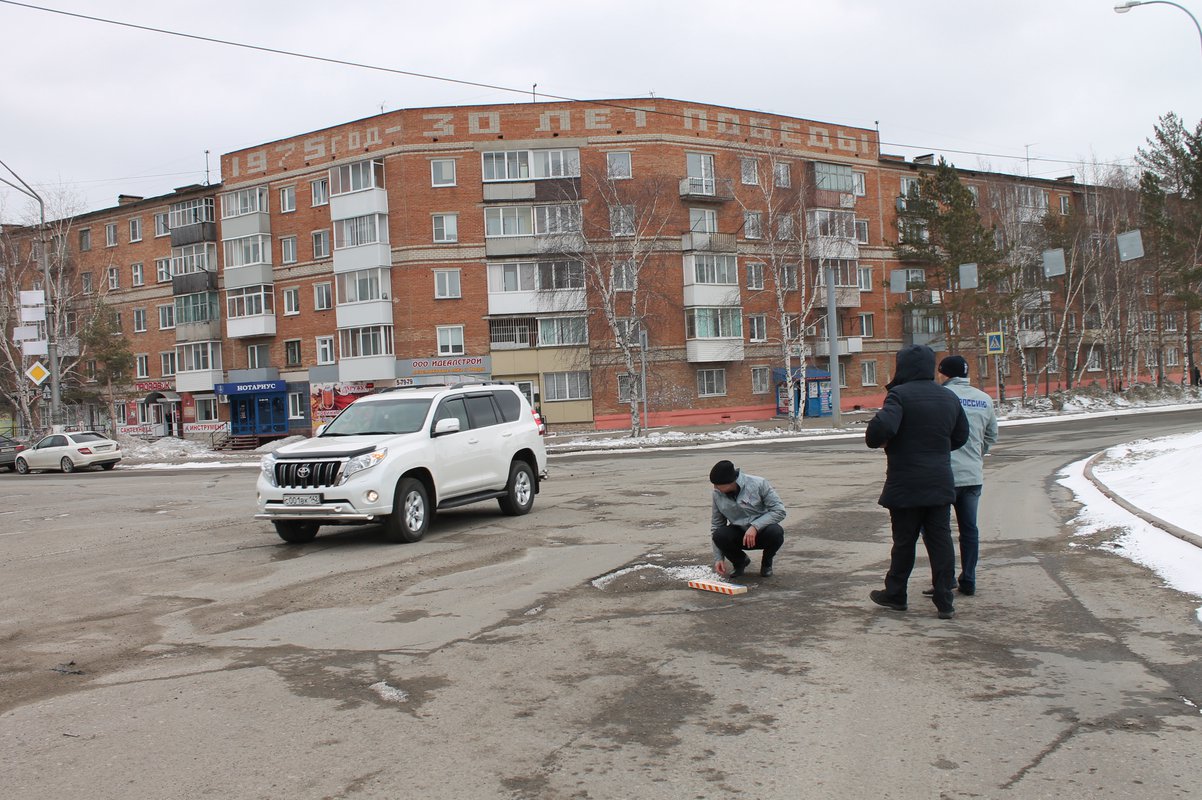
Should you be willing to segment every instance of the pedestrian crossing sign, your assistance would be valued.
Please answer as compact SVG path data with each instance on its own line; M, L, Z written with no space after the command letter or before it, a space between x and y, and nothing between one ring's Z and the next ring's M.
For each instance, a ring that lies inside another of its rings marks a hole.
M1004 340L1004 335L1002 331L990 332L986 334L987 341L986 346L986 351L988 355L1000 355L1005 353Z

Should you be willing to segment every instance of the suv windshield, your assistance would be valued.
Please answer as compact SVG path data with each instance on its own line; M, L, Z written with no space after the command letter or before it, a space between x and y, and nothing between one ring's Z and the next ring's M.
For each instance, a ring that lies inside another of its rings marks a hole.
M333 436L413 433L422 428L431 404L431 399L413 398L355 402L349 406L323 430L321 436Z

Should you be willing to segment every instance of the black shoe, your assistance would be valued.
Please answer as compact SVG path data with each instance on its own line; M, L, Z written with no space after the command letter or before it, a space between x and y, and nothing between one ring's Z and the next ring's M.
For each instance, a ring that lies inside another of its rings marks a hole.
M975 586L966 584L959 584L958 590L961 595L967 596L971 596L975 595Z
M735 579L741 577L751 562L750 557L745 562L740 565L734 566L731 572L726 577L729 579Z
M939 619L944 620L949 620L954 618L956 613L954 609L949 609L947 610L940 610L937 615Z
M884 590L874 590L870 592L870 599L876 604L895 611L907 611L907 605L890 599L887 595Z
M770 558L764 558L761 563L759 573L761 577L770 577L773 573L773 560Z
M922 594L923 596L930 597L934 596L935 592L934 588L923 589Z

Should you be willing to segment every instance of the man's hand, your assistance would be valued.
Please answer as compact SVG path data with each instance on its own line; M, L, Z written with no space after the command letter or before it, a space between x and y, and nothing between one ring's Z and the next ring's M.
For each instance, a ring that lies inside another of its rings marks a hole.
M726 572L725 561L724 559L720 559L715 562L713 569L720 576L724 576Z
M755 547L756 541L757 530L755 526L749 526L743 538L743 547L746 549L751 549Z

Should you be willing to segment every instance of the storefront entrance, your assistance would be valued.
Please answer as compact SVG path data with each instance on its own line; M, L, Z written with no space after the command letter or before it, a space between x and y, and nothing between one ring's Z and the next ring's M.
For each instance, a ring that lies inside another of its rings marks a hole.
M234 436L282 436L288 433L288 414L286 384L283 380L257 382L217 384L214 388L215 392L228 398L230 409L230 433Z

